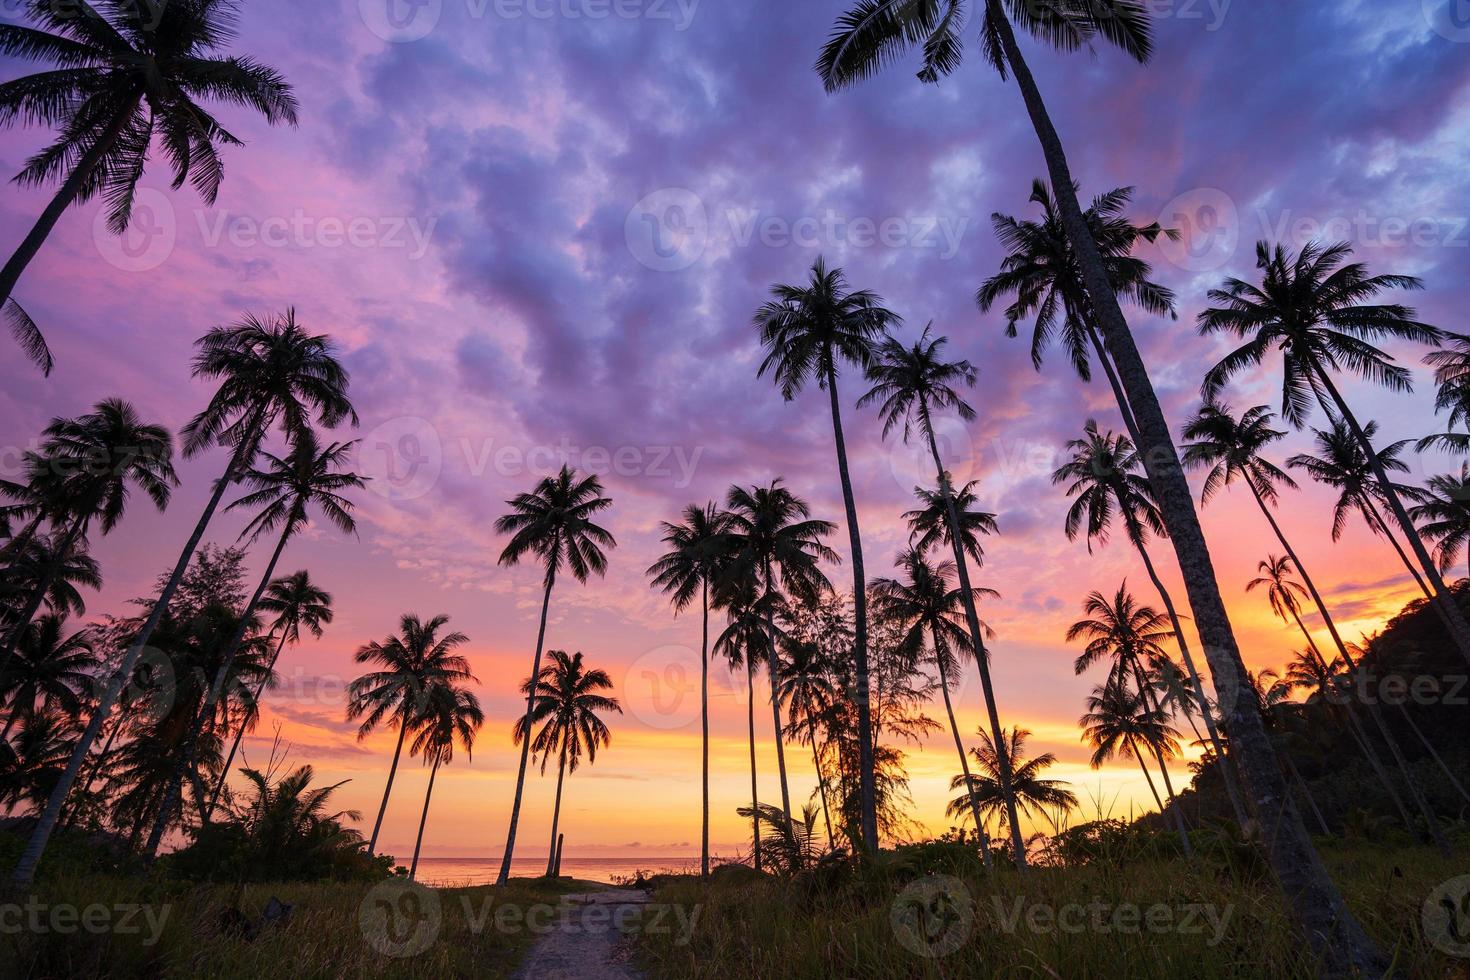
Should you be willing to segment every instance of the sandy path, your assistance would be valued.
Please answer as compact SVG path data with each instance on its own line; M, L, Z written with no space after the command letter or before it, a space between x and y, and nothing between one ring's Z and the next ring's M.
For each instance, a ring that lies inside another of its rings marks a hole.
M562 896L554 931L538 940L515 975L513 980L642 980L643 974L629 963L632 944L617 927L620 922L636 925L649 898L646 892L632 890L610 890Z

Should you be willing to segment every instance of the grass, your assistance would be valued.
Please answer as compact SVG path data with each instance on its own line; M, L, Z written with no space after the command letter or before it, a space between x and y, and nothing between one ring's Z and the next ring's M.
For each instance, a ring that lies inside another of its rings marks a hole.
M654 900L700 909L691 942L664 932L641 936L639 960L654 980L739 977L824 980L829 977L900 978L1199 978L1310 978L1317 972L1309 951L1291 929L1273 884L1250 861L1156 859L1033 869L1023 879L1010 869L987 876L974 859L956 858L954 849L923 845L888 854L865 870L830 868L782 880L745 874L722 876L705 885L688 878L659 887ZM1411 978L1470 978L1470 959L1453 959L1424 936L1421 918L1425 900L1439 883L1470 870L1470 849L1462 847L1450 863L1430 849L1396 849L1323 843L1324 860L1365 928L1394 957L1401 975Z

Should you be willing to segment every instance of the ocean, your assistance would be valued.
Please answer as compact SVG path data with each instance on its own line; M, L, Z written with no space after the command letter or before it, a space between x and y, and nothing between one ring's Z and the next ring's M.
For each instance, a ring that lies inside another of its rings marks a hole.
M699 856L683 856L633 855L581 857L564 853L561 866L561 876L601 882L612 883L615 878L632 877L640 870L646 873L698 873ZM424 884L437 887L452 887L493 883L499 870L500 858L450 857L420 858L417 879ZM542 854L513 858L511 874L515 877L534 877L545 873L546 857Z

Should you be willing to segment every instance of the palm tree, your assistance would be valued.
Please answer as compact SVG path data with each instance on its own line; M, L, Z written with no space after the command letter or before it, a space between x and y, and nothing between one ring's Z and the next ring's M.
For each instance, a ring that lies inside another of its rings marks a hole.
M297 101L279 72L248 57L219 57L216 52L236 34L238 4L233 0L143 0L137 3L102 3L79 0L65 5L30 3L25 6L33 26L0 24L0 54L55 65L53 69L0 84L0 124L39 123L60 130L54 143L30 158L15 180L22 185L61 184L29 233L0 272L0 305L6 305L19 279L68 206L104 195L110 230L121 235L129 226L137 187L155 137L172 165L175 189L190 181L208 206L214 204L223 175L219 146L243 144L196 101L201 98L256 110L271 124L297 122ZM52 359L39 332L12 303L6 312L26 353L49 373Z
M766 354L758 370L758 377L770 372L788 402L811 382L828 393L852 561L855 635L854 656L859 748L859 774L862 836L867 847L876 852L878 845L873 739L868 692L868 633L865 578L860 531L849 470L838 389L839 368L844 361L865 370L875 356L875 343L902 319L883 305L880 297L868 290L850 290L842 269L828 269L821 256L814 262L806 285L775 285L772 298L754 315ZM789 805L783 808L789 821L791 814Z
M348 686L347 721L362 719L356 736L361 742L384 722L399 729L397 741L383 797L368 846L369 855L374 852L406 735L418 726L439 689L474 680L467 659L453 651L469 641L465 633L455 632L439 635L450 618L442 614L426 621L410 613L401 617L399 633L379 642L371 642L358 649L353 658L360 664L373 664L381 668L362 675Z
M172 439L166 427L143 422L132 404L116 398L97 403L92 412L73 419L56 418L47 426L40 451L27 453L25 462L30 484L59 507L51 519L55 544L52 562L44 569L6 637L4 651L0 655L0 673L6 666L18 635L40 608L64 561L95 521L106 536L123 518L131 487L143 491L162 513L178 481L172 465Z
M1175 756L1178 750L1177 734L1168 724L1162 713L1147 707L1141 695L1129 691L1123 686L1109 683L1096 687L1087 700L1087 713L1078 721L1083 729L1083 739L1095 748L1089 764L1096 769L1116 755L1137 760L1162 815L1166 809L1142 756L1146 749L1166 772L1163 759ZM1176 803L1176 827L1178 819Z
M192 760L192 738L197 738L221 697L233 659L254 619L257 605L274 576L275 569L288 542L309 524L309 508L315 507L341 532L356 535L352 502L342 495L342 491L364 487L363 478L340 469L351 456L356 442L333 443L322 449L309 426L296 433L290 453L284 458L266 452L267 467L250 469L241 480L253 490L226 508L261 508L241 532L240 539L252 545L267 533L280 529L276 545L254 592L245 607L200 712L191 741L165 805L145 847L145 855L152 855L161 841L172 809L172 797L181 792L184 769Z
M538 675L525 681L521 688L534 705L533 710L517 722L513 731L514 742L519 745L529 743L532 751L541 757L541 771L544 776L547 761L554 751L559 756L559 768L546 876L551 877L555 873L560 805L565 774L578 768L584 750L590 764L594 762L598 748L610 744L610 731L596 712L622 712L618 700L599 693L614 686L605 670L584 668L582 652L571 655L559 650L548 652L551 663L542 668ZM542 727L532 736L531 731L538 722Z
M1145 474L1134 444L1125 436L1101 432L1094 420L1087 420L1083 438L1067 443L1072 457L1053 473L1053 484L1068 484L1066 494L1075 499L1066 517L1065 530L1069 539L1074 539L1085 529L1090 551L1093 539L1106 542L1115 516L1121 519L1127 537L1138 553L1153 586L1162 601L1199 703L1206 706L1209 701L1171 596L1155 568L1146 543L1148 532L1163 536L1167 533L1150 478ZM1247 818L1223 744L1212 714L1203 711L1206 726L1237 821L1244 827Z
M978 373L968 361L945 362L942 355L948 338L929 339L929 326L911 348L890 337L880 346L878 358L869 365L868 376L874 385L857 404L880 403L884 438L902 422L903 438L907 442L915 425L927 441L936 471L937 485L945 516L942 537L950 543L958 576L960 597L969 631L968 650L976 659L992 732L1001 755L1001 783L1008 783L1005 760L1006 743L1000 736L1001 728L989 667L989 655L984 642L968 571L964 529L948 475L941 458L933 429L932 410L953 409L964 421L973 421L976 413L953 386L960 384L973 387ZM1014 800L1007 807L1014 860L1018 868L1025 869L1025 847ZM933 524L911 529L920 542L936 538ZM988 526L981 525L987 531L995 528L993 515ZM961 741L950 714L957 744ZM969 536L978 551L978 537ZM988 862L990 849L983 850ZM977 564L983 558L976 553Z
M1470 425L1470 336L1442 330L1442 348L1425 355L1424 362L1435 369L1436 399L1436 413L1448 410L1447 432L1429 436L1419 441L1417 447L1421 452L1436 447L1463 454L1470 451L1470 433L1454 432L1456 425Z
M1383 518L1377 504L1385 500L1381 488L1373 476L1375 464L1388 472L1409 472L1408 466L1400 457L1411 440L1398 441L1375 451L1373 461L1364 453L1358 440L1345 422L1337 418L1328 429L1313 429L1318 455L1303 452L1288 459L1288 466L1306 471L1313 480L1340 491L1333 514L1332 539L1337 542L1346 526L1349 515L1356 509L1373 533L1385 536L1425 596L1432 599L1433 594L1420 572L1404 551L1395 534ZM1377 422L1370 420L1362 427L1370 445L1378 430ZM1400 494L1417 498L1419 490L1397 484L1394 489Z
M603 486L595 474L580 478L565 464L556 476L542 479L532 492L521 494L507 502L513 511L496 520L497 533L513 535L498 559L502 566L513 566L529 555L534 555L543 563L543 600L531 675L534 679L541 676L541 660L551 593L558 571L565 565L578 582L585 583L590 574L604 575L607 563L605 550L617 546L614 536L592 519L613 504L603 493ZM514 800L502 862L496 883L505 884L509 879L521 805L530 743L524 742L521 751ZM528 693L524 724L529 728L535 705L534 693Z
M1208 372L1202 386L1207 399L1211 398L1238 372L1259 365L1274 351L1280 350L1283 363L1282 414L1295 427L1304 428L1315 404L1333 423L1343 422L1369 463L1379 496L1387 505L1431 587L1431 597L1462 656L1470 663L1470 625L1453 599L1409 515L1381 457L1374 450L1370 434L1341 395L1333 376L1345 368L1363 379L1396 392L1412 391L1411 373L1372 343L1384 339L1439 345L1444 335L1438 328L1416 320L1414 309L1400 304L1366 304L1368 300L1389 289L1422 289L1422 281L1405 275L1369 275L1364 263L1346 262L1352 248L1344 242L1326 246L1311 242L1293 257L1279 244L1273 249L1261 241L1257 246L1257 266L1263 273L1260 287L1232 277L1208 295L1217 305L1201 312L1198 322L1201 333L1225 332L1247 340Z
M904 571L907 581L885 578L874 580L871 586L874 597L874 611L877 618L898 624L903 631L901 646L906 655L917 662L928 643L936 667L949 724L966 782L970 779L968 759L954 714L950 692L951 681L958 678L958 656L968 653L982 660L987 656L982 646L977 652L971 633L957 622L967 620L976 596L967 586L950 587L957 574L955 562L946 560L932 566L920 551L911 548L897 556L896 565ZM982 855L987 868L991 865L990 849L978 799L971 802L972 815L981 838ZM1016 814L1013 799L1005 805L1008 820ZM1023 847L1016 855L1017 867L1025 868L1024 852ZM1019 838L1019 826L1011 825L1013 842ZM1002 766L1001 777L1003 785L1010 782ZM993 590L976 590L995 596Z
M66 618L59 614L47 614L28 624L21 633L10 668L0 675L0 696L9 701L9 715L0 733L0 743L8 736L14 723L41 712L60 711L73 720L82 713L85 695L93 683L93 672L100 662L94 651L90 628L68 633Z
M959 531L958 535L951 535L949 511L941 490L915 486L914 492L921 506L900 515L910 528L910 545L927 554L932 548L942 544L951 544L956 536L967 562L973 561L977 567L983 567L985 555L981 537L998 535L1000 531L996 514L980 509L976 487L980 481L974 480L957 489L952 488L951 496Z
M66 798L100 731L174 595L227 488L254 461L266 432L277 422L290 437L305 429L314 414L319 425L330 428L347 418L355 425L358 419L347 397L348 375L337 360L333 343L326 337L307 334L296 321L293 310L269 321L250 316L234 326L214 328L197 342L192 375L220 382L209 404L183 428L185 456L192 456L217 443L231 448L230 463L218 481L175 566L143 624L107 684L68 765L33 832L12 876L18 886L29 885Z
M62 541L55 535L43 532L33 538L15 554L5 570L5 580L0 582L0 622L8 623L21 615L19 604L22 597L28 598L49 578L43 601L49 612L80 617L86 610L86 602L81 589L101 590L102 578L98 561L85 550L85 541L75 541L68 550L61 547Z
M747 716L752 805L752 853L754 869L762 870L762 846L759 821L756 815L759 807L755 740L753 677L756 663L769 659L768 647L772 639L771 625L774 621L774 609L782 603L779 593L762 592L754 569L748 567L738 575L728 570L722 575L718 602L728 611L729 623L714 643L714 654L724 657L732 669L744 666L747 683Z
M654 586L669 594L676 613L689 606L696 594L700 597L702 618L701 651L702 820L701 825L701 878L709 876L709 725L708 702L709 620L711 584L717 579L729 548L728 518L712 501L701 507L692 504L685 508L682 522L676 524L665 522L661 525L663 542L672 549L647 569Z
M274 675L275 666L286 644L298 644L303 625L313 637L320 638L333 618L332 595L314 584L305 569L272 581L256 604L258 611L275 616L270 631L277 641L263 677L246 702L245 711L205 812L206 821L213 812L244 734L258 716L260 702L267 680Z
M1099 660L1111 661L1106 686L1125 693L1130 679L1136 684L1138 705L1144 714L1162 724L1167 722L1167 716L1158 703L1148 676L1148 667L1155 661L1168 658L1160 643L1172 635L1169 619L1149 606L1138 604L1124 582L1111 599L1098 592L1091 592L1084 603L1084 615L1092 617L1075 622L1067 631L1067 642L1086 641L1083 652L1074 663L1074 672L1079 676ZM1176 803L1165 758L1172 755L1165 742L1146 741L1154 752L1171 804ZM1173 808L1173 820L1185 854L1191 854L1192 850L1180 809L1176 804Z
M1421 503L1411 509L1410 515L1419 526L1420 535L1434 543L1435 551L1434 556L1441 569L1447 572L1458 559L1470 540L1470 464L1462 464L1459 474L1440 474L1429 479Z
M767 487L731 487L727 492L729 563L725 573L737 588L754 576L761 591L758 601L767 617L768 642L763 646L771 687L770 703L772 710L783 810L789 817L791 811L778 696L780 665L774 616L778 602L776 595L807 601L831 587L818 565L823 560L838 562L837 555L819 540L836 528L831 522L811 519L809 505L781 484L779 477Z
M1012 783L1020 807L1034 818L1051 819L1049 811L1069 812L1079 805L1066 781L1043 778L1042 773L1057 762L1053 753L1045 753L1033 759L1025 759L1025 742L1032 734L1028 729L1016 727L1002 733L1007 744L1002 753L1013 770ZM970 749L979 770L973 777L968 771L951 778L950 790L968 788L967 794L950 801L946 811L948 817L962 819L973 810L971 800L978 800L980 812L987 819L1006 815L1005 798L999 779L1000 755L985 728L977 728L980 745Z
M457 740L465 751L467 757L471 757L476 733L484 723L484 715L477 697L471 692L453 684L435 686L430 693L427 706L419 721L420 727L410 748L411 755L418 755L431 765L422 814L409 873L409 880L415 879L434 784L438 769L452 761L454 744Z
M1014 0L975 0L983 5L979 35L984 59L1003 76L1013 73L1046 161L1048 177L1098 325L1138 427L1138 445L1149 466L1161 513L1177 558L1220 701L1225 706L1234 759L1249 788L1272 867L1289 902L1294 920L1327 970L1341 974L1383 972L1388 962L1346 907L1294 809L1286 804L1286 788L1260 715L1246 706L1249 681L1194 505L1159 399L1122 311L1102 253L1082 212L1065 148L1015 36L1015 24L1046 44L1070 53L1100 37L1142 63L1152 54L1149 7L1131 0L1090 0L1086 3L1029 4ZM816 65L829 93L868 78L910 49L922 48L921 82L935 83L961 66L966 0L861 0L840 18Z
M829 848L834 846L835 840L827 799L827 781L819 752L817 728L836 700L837 690L831 679L831 664L818 643L797 641L787 638L785 658L779 667L778 694L780 702L788 707L788 733L799 740L803 735L812 747L814 768L818 781L818 790Z

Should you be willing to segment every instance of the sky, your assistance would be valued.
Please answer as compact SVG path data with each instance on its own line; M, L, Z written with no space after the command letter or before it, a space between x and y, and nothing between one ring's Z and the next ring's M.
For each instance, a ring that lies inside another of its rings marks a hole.
M339 344L360 418L358 468L373 479L358 499L358 536L315 526L288 547L281 569L305 568L336 597L336 619L324 638L289 650L245 760L262 764L277 727L294 763L309 763L371 822L383 790L393 733L357 740L342 710L354 649L393 631L401 613L444 614L464 633L488 720L470 760L459 756L437 782L424 853L435 857L501 853L517 763L509 735L535 643L541 577L537 567L499 568L495 522L509 498L564 462L600 474L614 503L605 523L618 539L605 578L557 583L546 640L610 671L623 707L609 748L569 779L561 816L569 853L687 854L699 847L698 613L674 614L643 572L661 553L658 524L686 506L779 476L840 528L831 544L848 559L828 408L820 391L786 402L756 371L760 354L751 318L773 283L799 281L819 254L903 316L908 340L929 323L979 369L975 423L941 422L946 462L1000 518L979 582L1002 593L986 605L1001 720L1030 729L1092 815L1127 816L1152 800L1131 760L1091 770L1075 724L1097 675L1075 677L1064 634L1090 590L1149 589L1137 556L1116 542L1092 550L1062 534L1067 500L1048 475L1087 419L1121 426L1104 383L1081 384L1059 356L1033 371L1028 339L1006 339L1002 315L977 311L973 293L1001 261L989 215L1035 216L1027 194L1044 165L1017 92L974 56L939 86L920 85L912 58L856 88L829 97L811 67L842 2L719 4L702 0L252 0L232 46L281 70L301 101L299 128L275 128L237 108L218 115L247 145L228 149L220 198L208 209L154 161L129 235L111 237L94 202L66 213L15 293L48 334L58 367L45 379L9 347L0 363L0 467L8 477L45 423L117 394L176 431L211 393L188 374L192 342L209 327L286 309ZM1419 275L1427 288L1410 299L1426 322L1459 331L1470 293L1470 17L1445 0L1254 5L1218 0L1156 0L1157 54L1145 68L1106 48L1065 55L1022 41L1086 195L1131 185L1131 216L1184 230L1183 242L1142 252L1179 298L1177 321L1126 310L1175 430L1198 404L1198 382L1229 342L1194 330L1207 291L1229 275L1252 277L1255 241L1349 240L1372 269ZM1284 494L1279 515L1350 637L1376 628L1413 595L1392 550L1357 524L1333 544L1327 490ZM853 405L864 386L849 372L840 387L868 575L890 575L914 484L931 477L926 462ZM123 524L95 547L107 580L88 613L120 612L173 562L225 460L216 450L181 464L182 486L164 515L135 500ZM1221 584L1249 667L1278 667L1302 641L1243 587L1276 544L1248 495L1231 491L1202 511ZM712 669L712 838L719 854L742 847L748 784L744 683L718 664ZM1393 441L1434 431L1432 392L1420 349L1392 351L1417 372L1414 396L1390 395L1351 381L1346 396ZM947 730L906 751L916 822L939 833L956 757ZM397 778L381 841L391 854L411 851L428 772L411 759ZM555 778L530 771L518 854L546 848ZM47 200L44 190L0 190L4 240L17 243ZM1272 362L1225 393L1237 407L1279 401L1279 363ZM50 134L20 127L0 133L0 170L13 174ZM769 713L756 712L761 798L777 800ZM984 713L972 667L955 695L968 745ZM816 785L799 746L787 757L798 800ZM207 539L228 545L247 520L237 511L213 522ZM1415 481L1449 469L1447 458L1410 456ZM1153 554L1182 605L1184 593L1167 546ZM1310 433L1291 435L1276 457L1310 449ZM7 80L34 68L0 64Z

